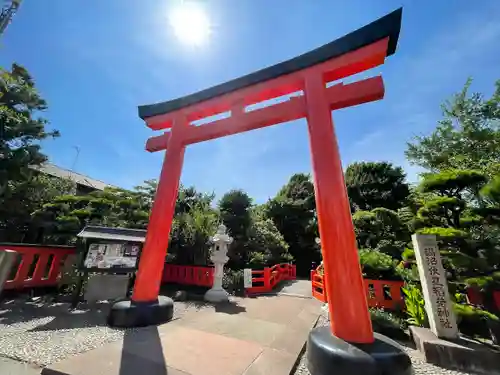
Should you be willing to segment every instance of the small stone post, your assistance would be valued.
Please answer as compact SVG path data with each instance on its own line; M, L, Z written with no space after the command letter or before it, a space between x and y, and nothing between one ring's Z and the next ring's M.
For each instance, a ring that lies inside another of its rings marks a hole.
M449 294L448 289L445 271L443 267L435 235L431 235L413 234L412 239L425 302L425 306L431 330L437 337L452 339L458 337L458 329Z
M218 228L217 232L211 239L214 245L214 250L211 259L215 267L213 287L205 293L204 300L211 302L223 302L228 301L228 295L227 291L223 289L222 285L223 277L223 270L224 264L226 264L228 260L227 253L228 245L232 243L233 239L226 233L226 228L222 223Z

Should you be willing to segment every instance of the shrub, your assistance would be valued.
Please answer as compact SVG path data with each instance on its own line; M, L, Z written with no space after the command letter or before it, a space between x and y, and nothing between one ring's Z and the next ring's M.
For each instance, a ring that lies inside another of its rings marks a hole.
M263 268L268 264L269 260L268 256L265 253L261 252L251 252L249 255L248 267L254 269L259 269Z
M411 262L401 261L395 269L395 272L403 281L408 282L417 282L420 280L417 266Z
M379 308L370 308L370 314L374 331L381 333L395 339L405 339L408 337L404 331L406 327L406 323L399 318L399 317L392 313Z
M421 326L427 326L428 322L426 313L425 308L425 302L421 290L417 286L410 284L406 284L402 289L405 296L406 313L408 316L407 322L412 325Z
M488 327L488 322L498 322L500 319L495 315L489 312L473 306L469 305L454 303L453 305L453 309L456 315L459 329L462 333L471 336L490 337L490 333Z
M280 263L288 263L293 261L294 259L294 258L290 253L286 252L285 252L281 254L280 255Z
M360 262L364 276L371 279L395 279L395 263L392 257L388 255L374 250L368 249L361 249L359 252Z
M236 270L226 269L223 276L223 288L231 294L239 295L243 295L244 291L244 287L243 270Z

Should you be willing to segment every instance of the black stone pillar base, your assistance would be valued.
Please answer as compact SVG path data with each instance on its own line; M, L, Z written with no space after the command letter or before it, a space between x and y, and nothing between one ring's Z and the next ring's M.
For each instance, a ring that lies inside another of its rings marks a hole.
M313 328L310 332L307 347L307 351L308 369L312 375L352 375L356 374L367 375L412 375L411 359L396 342L382 335L375 333L375 341L370 344L352 344L334 336L331 332L330 326Z
M135 302L131 300L124 300L114 303L108 316L108 325L115 327L121 327L125 328L136 327L141 327L165 323L171 320L173 316L173 300L164 296L158 296L157 300L149 302Z

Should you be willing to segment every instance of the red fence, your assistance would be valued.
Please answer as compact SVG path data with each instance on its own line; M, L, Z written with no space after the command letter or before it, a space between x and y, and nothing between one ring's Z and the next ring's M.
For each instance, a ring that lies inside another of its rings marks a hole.
M17 259L12 268L11 274L5 284L4 289L18 289L49 286L57 286L62 268L68 256L76 253L75 248L67 246L51 246L24 244L0 244L0 250L15 250L18 254ZM187 285L193 285L205 287L213 286L214 272L214 267L190 266L184 266L165 264L163 272L162 281ZM269 292L282 280L296 279L296 269L294 265L284 264L279 264L260 271L253 271L253 281L256 287L248 289L247 293L256 293Z
M61 268L69 255L75 254L75 248L66 246L50 246L23 244L0 244L0 250L15 250L18 254L17 260L13 266L12 271L4 287L6 289L18 289L47 286L56 286L60 275Z
M276 285L283 280L292 280L296 279L296 266L294 265L283 263L285 264L278 264L272 267L266 267L262 270L252 270L252 287L245 290L247 294L253 294L266 293L271 292Z
M388 309L396 309L404 307L404 301L401 288L405 284L401 281L394 281L374 280L364 279L367 295L367 299L369 307L378 307ZM315 270L311 270L311 275L312 293L315 298L323 302L327 302L327 298L326 291L324 287L324 280L322 275Z
M162 282L166 283L167 282L176 283L186 285L192 285L208 287L212 287L214 275L214 267L192 266L183 266L179 265L165 264L163 272Z
M323 275L322 275L315 270L311 270L311 279L312 293L313 297L321 301L326 303L327 302L326 295L326 291L324 288L324 284Z

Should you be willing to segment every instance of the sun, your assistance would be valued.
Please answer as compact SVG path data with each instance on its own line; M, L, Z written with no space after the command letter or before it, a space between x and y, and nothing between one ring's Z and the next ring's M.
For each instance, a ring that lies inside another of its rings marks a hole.
M200 46L207 43L211 32L211 27L210 20L205 10L200 4L192 2L183 2L170 10L169 19L169 23L172 28L177 39L184 44L194 46Z

